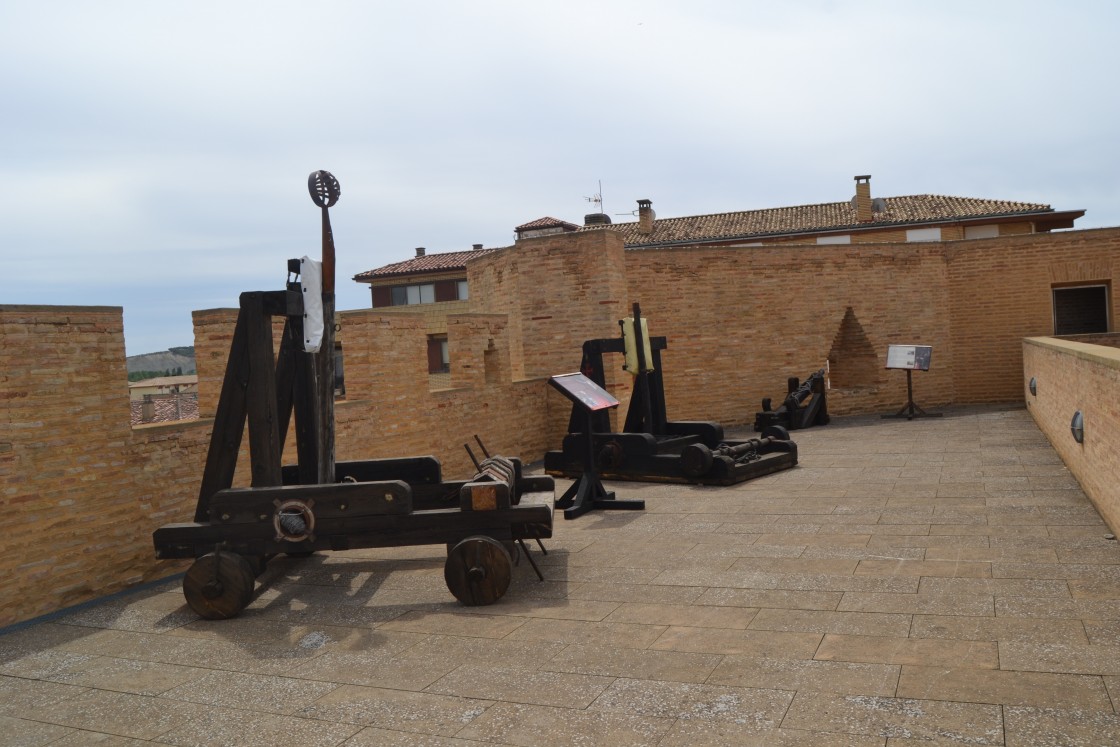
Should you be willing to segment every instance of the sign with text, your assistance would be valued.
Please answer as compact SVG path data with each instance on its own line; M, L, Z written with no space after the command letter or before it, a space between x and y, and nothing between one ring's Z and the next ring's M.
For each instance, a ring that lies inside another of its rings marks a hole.
M582 373L576 373L557 375L550 377L549 383L571 401L585 410L592 412L619 406L619 401L608 392Z
M903 369L929 371L932 346L908 345L889 345L885 369Z

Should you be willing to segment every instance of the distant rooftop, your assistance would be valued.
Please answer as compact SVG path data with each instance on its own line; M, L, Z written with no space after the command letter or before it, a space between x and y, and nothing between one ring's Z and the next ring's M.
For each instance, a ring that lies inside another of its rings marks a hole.
M1010 201L936 195L916 195L897 197L875 198L871 221L858 221L854 202L849 201L672 218L653 219L650 233L641 233L641 221L603 226L585 226L582 230L614 230L622 235L627 248L712 241L745 240L836 231L876 229L893 226L964 221L986 221L998 217L1041 217L1044 221L1062 225L1040 226L1039 230L1071 226L1074 219L1083 215L1084 211L1055 212L1049 205Z
M174 386L197 385L198 381L198 374L186 374L182 375L158 377L129 382L129 388L135 388L166 387Z
M368 282L375 279L400 275L407 275L442 272L464 268L469 259L485 255L497 250L479 248L471 250L431 254L420 254L412 259L383 266L355 275L353 279L359 282Z
M518 239L572 231L610 230L621 234L627 249L635 249L698 243L723 244L758 241L770 238L872 230L895 227L948 223L986 223L994 220L1033 221L1038 232L1071 227L1085 210L1056 211L1046 204L928 194L870 199L870 176L860 176L855 178L864 191L863 220L857 212L858 196L848 201L671 218L655 218L650 200L639 200L639 221L617 224L588 222L583 227L551 217L543 217L516 227ZM468 260L492 251L476 245L476 250L427 255L419 248L415 258L374 269L354 276L354 281L367 282L380 278L464 269Z

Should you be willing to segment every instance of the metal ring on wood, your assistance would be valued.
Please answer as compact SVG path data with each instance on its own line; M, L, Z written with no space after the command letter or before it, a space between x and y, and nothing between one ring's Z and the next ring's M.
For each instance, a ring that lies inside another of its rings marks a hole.
M273 517L273 522L276 533L275 541L301 542L314 537L315 517L311 507L311 503L296 499L291 499L278 504Z

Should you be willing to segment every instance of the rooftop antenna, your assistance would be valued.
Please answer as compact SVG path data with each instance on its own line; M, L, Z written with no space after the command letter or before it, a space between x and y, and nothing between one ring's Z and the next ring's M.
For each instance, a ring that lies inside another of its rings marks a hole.
M596 212L601 213L603 212L603 200L602 196L601 179L598 182L598 191L590 197L584 197L585 200L597 206Z

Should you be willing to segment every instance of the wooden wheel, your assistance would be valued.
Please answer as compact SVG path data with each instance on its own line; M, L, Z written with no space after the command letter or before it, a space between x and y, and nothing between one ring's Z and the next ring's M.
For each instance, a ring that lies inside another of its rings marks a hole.
M508 552L501 543L487 536L466 537L449 551L445 566L445 580L449 590L463 604L469 606L489 605L500 599L508 588L511 580L512 561Z
M255 575L253 567L245 557L235 553L224 551L217 551L198 558L185 574L183 586L184 595L189 606L202 617L208 619L227 619L235 616L251 602L255 584Z

